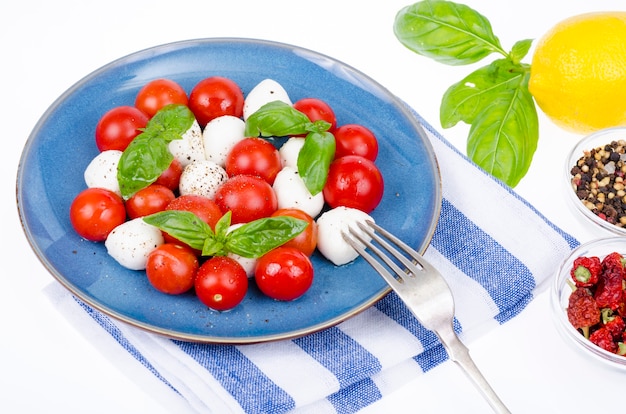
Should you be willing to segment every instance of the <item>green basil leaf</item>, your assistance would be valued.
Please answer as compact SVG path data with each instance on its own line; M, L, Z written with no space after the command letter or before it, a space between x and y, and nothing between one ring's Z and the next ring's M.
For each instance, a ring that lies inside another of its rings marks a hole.
M305 134L312 123L305 114L297 110L287 103L279 101L274 101L264 105L258 110L249 116L246 120L245 128L244 132L246 136L255 137L279 137Z
M165 210L142 218L147 223L157 227L168 234L195 249L199 250L203 250L206 239L215 239L215 234L209 225L192 212L187 211L169 210Z
M299 174L303 180L307 188L312 195L315 195L322 191L327 179L329 167L334 158L336 147L335 137L329 132L318 133L320 132L310 132L305 139L304 144L299 153L297 161L297 166Z
M462 65L474 63L494 52L507 56L501 45L499 40L493 33L491 25L487 18L468 6L448 1L434 0L425 0L401 9L396 16L394 23L394 33L398 40L405 46L416 53L449 65Z
M173 156L170 152L166 141L158 137L153 136L147 131L138 135L129 145L122 154L118 164L117 177L123 199L128 199L139 190L146 187L154 182L169 166L173 160Z
M529 70L529 65L514 64L508 59L499 59L484 67L479 68L463 79L449 87L443 96L440 108L440 120L442 127L447 128L451 127L462 121L468 124L472 124L477 116L484 111L486 106L491 105L493 97L503 90L519 88Z
M467 145L467 154L474 162L487 172L500 179L511 187L517 185L527 172L537 146L538 138L538 120L533 98L524 84L521 88L503 90L494 96L491 104L486 106L482 112L476 117L470 129Z
M165 106L154 115L149 121L145 129L155 135L159 135L163 139L170 143L173 140L180 139L191 127L196 118L187 106L178 104L171 104Z
M533 40L531 39L525 39L515 43L509 55L511 60L515 64L520 63L522 59L526 56L532 44Z
M286 216L277 216L256 220L245 224L233 230L228 234L226 244L226 249L231 252L243 257L252 258L258 258L275 248L285 243L302 232L308 224L306 221Z

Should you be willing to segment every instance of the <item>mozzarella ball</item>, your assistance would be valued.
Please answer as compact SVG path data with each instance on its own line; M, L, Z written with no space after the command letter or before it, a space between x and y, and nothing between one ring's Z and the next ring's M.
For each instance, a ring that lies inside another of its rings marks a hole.
M341 206L324 212L317 220L318 230L317 248L323 256L336 265L342 265L351 262L359 256L357 252L343 239L342 231L347 233L349 227L363 236L364 239L369 241L371 238L357 227L356 223L360 222L364 223L368 219L373 221L372 217L360 210Z
M211 161L205 160L196 160L185 167L180 177L179 188L180 195L185 195L189 194L198 195L213 199L219 186L226 181L228 177L224 168Z
M277 101L281 101L289 105L293 105L285 89L277 82L271 79L265 79L258 84L249 92L244 101L243 114L244 120L248 118L251 114L255 112L264 105L270 102Z
M194 121L191 127L183 134L182 139L178 139L171 141L168 145L168 147L173 156L181 163L183 167L196 160L201 160L205 159L205 154L202 136L202 131L197 121Z
M283 144L279 150L280 159L283 167L290 167L297 170L297 162L300 151L304 144L305 138L301 137L291 137Z
M323 193L321 192L315 195L311 194L295 168L285 167L277 174L273 186L273 188L277 196L278 208L296 208L304 211L312 217L316 217L321 211L324 205Z
M258 259L252 258L247 258L228 251L227 256L235 260L242 266L245 271L248 278L254 277L255 270ZM240 227L245 223L238 223L232 225L227 229L227 233L229 233L236 228Z
M120 159L122 155L122 151L116 150L107 150L98 154L88 165L84 172L84 179L87 186L91 188L105 188L121 196L121 192L117 178L117 170Z
M224 166L226 157L236 143L244 139L245 123L241 118L229 115L225 115L213 119L207 124L203 132L203 142L206 159L212 161L221 166Z
M160 229L147 223L141 218L137 218L126 222L116 227L108 236L105 243L108 252L118 263L127 268L133 270L142 270L146 268L148 255L156 248L164 243L163 235Z

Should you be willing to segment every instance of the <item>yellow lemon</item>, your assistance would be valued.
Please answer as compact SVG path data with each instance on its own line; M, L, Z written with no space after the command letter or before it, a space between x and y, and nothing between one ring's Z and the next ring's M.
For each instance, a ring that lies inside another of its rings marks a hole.
M598 12L573 16L555 25L537 43L531 64L529 89L539 107L551 120L564 129L578 133L589 133L603 128L621 125L626 125L626 12Z

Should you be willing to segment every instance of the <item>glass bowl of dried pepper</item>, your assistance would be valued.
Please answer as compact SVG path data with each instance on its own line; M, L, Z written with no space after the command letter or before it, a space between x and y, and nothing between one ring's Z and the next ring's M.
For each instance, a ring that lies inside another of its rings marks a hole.
M626 127L615 127L601 130L587 136L578 142L571 151L566 159L565 172L565 179L567 183L567 196L575 211L583 216L585 221L590 221L600 228L611 233L626 236Z
M598 358L614 366L626 369L626 237L609 237L594 240L576 247L559 267L551 291L551 301L556 320L556 324L564 338L576 346L589 356Z

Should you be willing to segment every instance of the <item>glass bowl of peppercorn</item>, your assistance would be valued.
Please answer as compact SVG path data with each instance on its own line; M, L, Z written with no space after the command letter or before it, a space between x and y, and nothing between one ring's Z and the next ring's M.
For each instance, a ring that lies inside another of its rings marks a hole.
M577 212L582 214L586 221L590 221L598 227L611 233L626 236L626 127L616 127L601 130L585 137L574 147L566 159L565 174L568 185L567 190L567 196Z
M590 358L597 358L616 367L626 369L626 238L615 236L590 241L577 247L559 266L551 290L551 302L557 327L566 341L573 344Z

